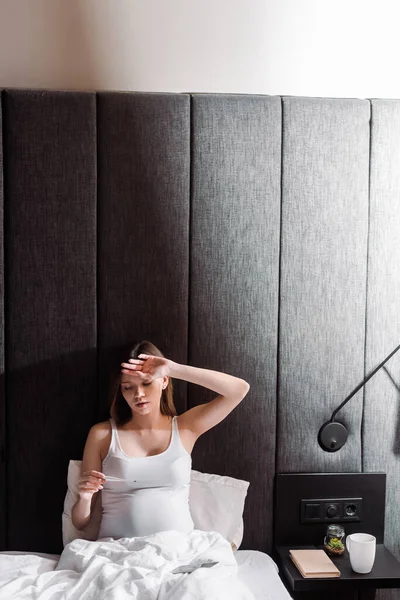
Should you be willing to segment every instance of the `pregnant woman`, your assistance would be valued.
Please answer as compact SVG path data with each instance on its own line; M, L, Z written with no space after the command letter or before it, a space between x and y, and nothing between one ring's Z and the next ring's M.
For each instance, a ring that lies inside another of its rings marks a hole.
M128 361L123 363L117 380L110 410L111 418L92 427L89 432L84 451L79 489L79 498L72 510L72 522L77 529L82 529L88 524L101 489L102 519L98 539L144 536L172 529L188 534L194 527L189 508L189 492L191 465L191 452L196 441L200 436L223 420L245 397L250 387L245 380L220 372L176 363L168 359L150 341L142 341L130 351ZM180 379L209 388L219 395L209 403L197 406L177 416L173 400L171 378Z

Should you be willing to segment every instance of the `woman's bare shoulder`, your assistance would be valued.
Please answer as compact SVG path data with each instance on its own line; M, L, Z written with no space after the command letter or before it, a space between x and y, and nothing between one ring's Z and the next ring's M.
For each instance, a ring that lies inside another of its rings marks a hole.
M89 433L90 436L99 440L103 439L110 434L111 428L110 421L108 420L93 425L90 430Z
M87 447L98 453L102 461L107 454L111 439L111 425L109 421L103 421L92 426L89 432L86 443Z

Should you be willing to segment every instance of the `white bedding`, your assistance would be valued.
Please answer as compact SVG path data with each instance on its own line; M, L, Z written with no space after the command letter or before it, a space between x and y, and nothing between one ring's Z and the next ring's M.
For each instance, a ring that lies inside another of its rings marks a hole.
M233 553L228 542L217 533L194 530L192 534L186 535L175 532L164 532L145 538L125 538L121 540L103 540L95 542L76 540L65 547L61 556L38 553L0 552L0 599L60 600L93 599L122 600L126 598L144 600L212 599L225 600L291 600L279 577L277 566L267 554L254 551L239 551ZM189 574L171 574L172 570L181 565L199 564L208 560L218 561L216 566L196 570Z

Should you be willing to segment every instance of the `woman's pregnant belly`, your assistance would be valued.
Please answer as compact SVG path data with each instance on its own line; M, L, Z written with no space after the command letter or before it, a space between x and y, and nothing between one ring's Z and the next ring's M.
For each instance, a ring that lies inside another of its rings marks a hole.
M115 491L102 489L102 520L98 538L111 537L115 539L126 537L148 536L161 531L176 530L186 533L192 531L194 527L189 508L189 486L177 488L160 488L140 489L130 492Z

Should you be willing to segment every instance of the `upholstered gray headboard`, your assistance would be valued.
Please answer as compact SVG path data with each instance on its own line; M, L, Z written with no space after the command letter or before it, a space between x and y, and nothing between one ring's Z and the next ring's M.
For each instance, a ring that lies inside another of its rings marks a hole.
M399 358L394 357L343 410L342 417L351 432L347 443L338 453L324 453L317 444L317 430L349 392L400 342L400 101L199 94L96 93L7 90L1 96L3 140L0 156L0 192L4 201L4 274L0 279L0 290L5 297L0 319L5 326L1 344L2 392L1 409L2 457L1 484L2 546L10 549L56 551L61 549L61 515L69 458L80 458L89 426L107 415L107 395L111 367L119 364L125 346L141 339L152 339L172 360L233 373L251 382L251 392L226 421L200 439L193 454L194 468L250 480L243 547L271 551L272 542L274 472L338 472L383 470L388 474L386 544L400 557L400 523L396 510L400 495ZM175 388L178 412L215 396L202 388L178 381Z

